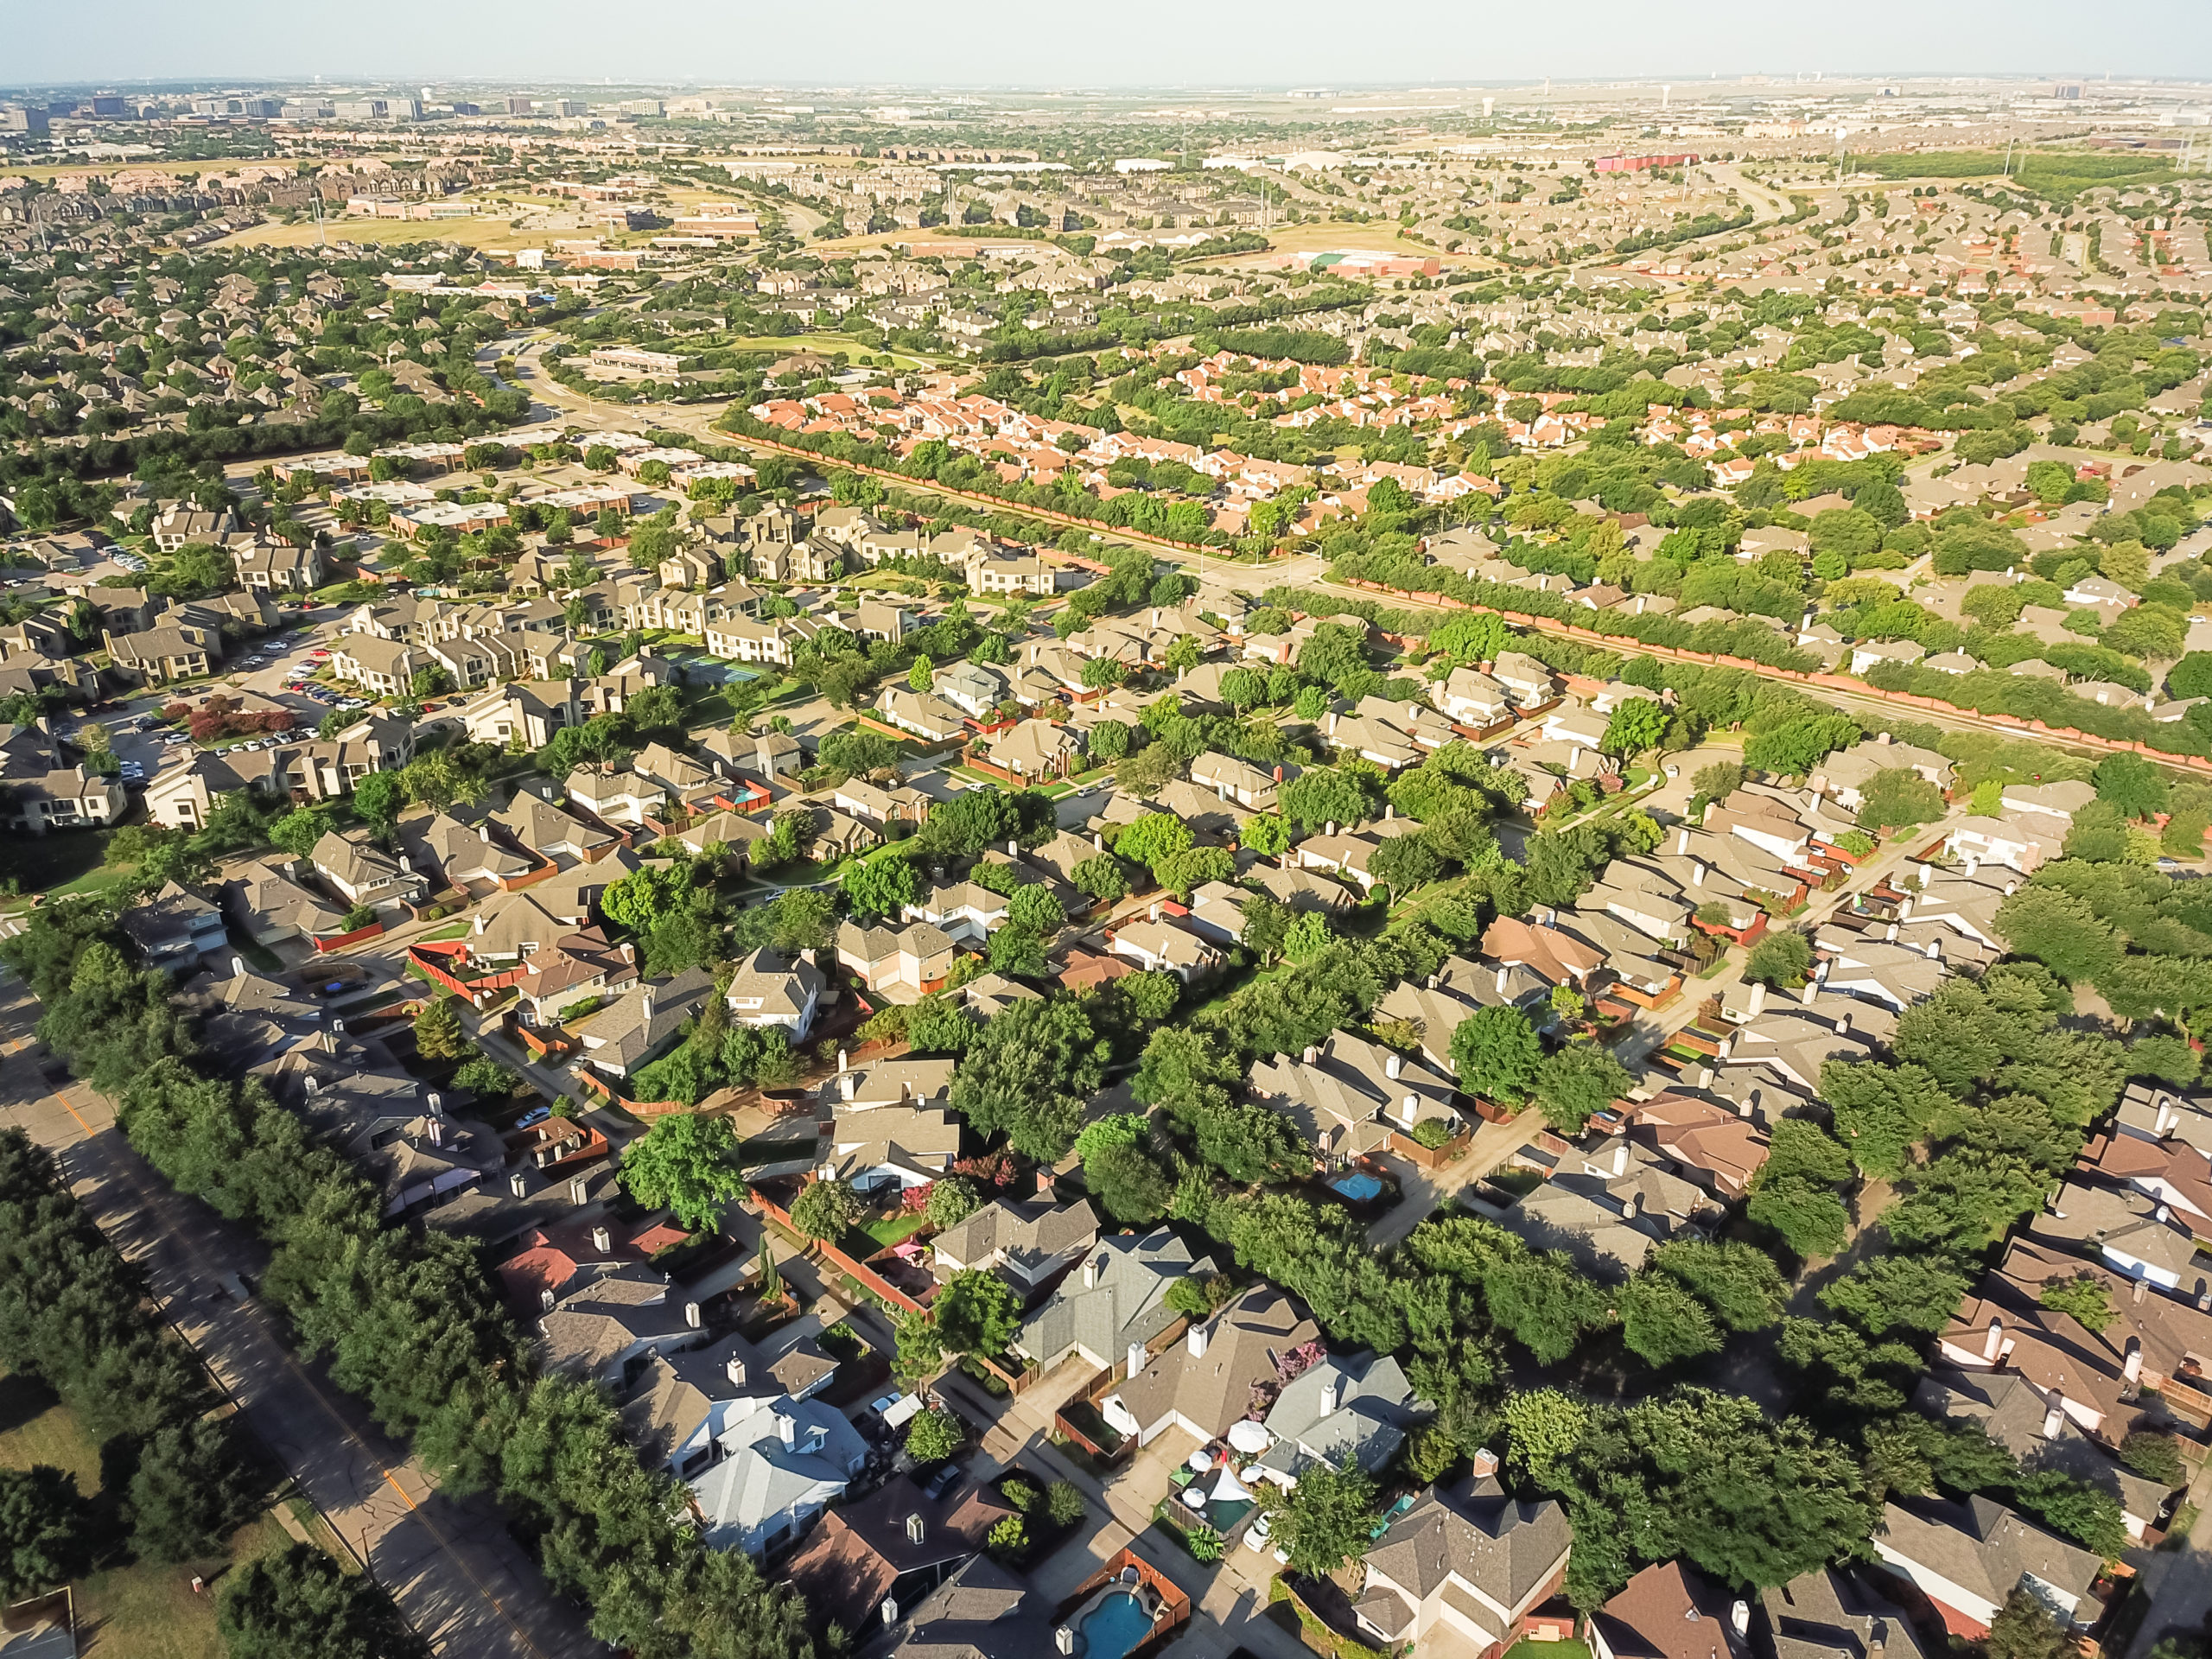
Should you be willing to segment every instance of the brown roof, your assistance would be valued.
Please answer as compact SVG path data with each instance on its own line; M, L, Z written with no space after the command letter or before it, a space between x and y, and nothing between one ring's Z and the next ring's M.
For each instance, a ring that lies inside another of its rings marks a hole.
M848 1626L857 1627L871 1616L901 1575L977 1554L993 1524L1014 1511L990 1491L971 1486L949 1504L926 1497L911 1478L901 1474L868 1497L830 1511L785 1567L785 1579L812 1607L831 1611ZM910 1536L906 1520L916 1514L922 1517L922 1538L918 1544Z
M1726 1592L1679 1561L1649 1566L1592 1616L1611 1650L1621 1659L1745 1659L1748 1650L1730 1624L1731 1599Z

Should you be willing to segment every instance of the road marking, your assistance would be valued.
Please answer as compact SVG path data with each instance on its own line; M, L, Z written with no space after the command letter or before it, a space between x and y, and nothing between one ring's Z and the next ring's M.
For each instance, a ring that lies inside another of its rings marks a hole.
M400 1484L389 1469L385 1469L383 1472L383 1478L402 1498L410 1510L416 1510L419 1507Z
M54 1097L55 1101L62 1105L83 1131L87 1141L93 1139L95 1133L61 1093L58 1092Z

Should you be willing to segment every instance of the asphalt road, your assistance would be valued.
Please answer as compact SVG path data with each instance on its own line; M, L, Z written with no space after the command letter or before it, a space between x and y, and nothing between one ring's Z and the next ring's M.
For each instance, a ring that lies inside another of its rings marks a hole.
M286 1470L437 1653L474 1659L579 1659L603 1653L575 1605L556 1596L505 1528L502 1511L482 1496L457 1501L438 1491L405 1449L377 1430L359 1402L287 1348L276 1319L254 1301L242 1306L222 1288L226 1274L257 1283L269 1255L257 1239L170 1187L137 1155L114 1125L112 1105L67 1072L30 1034L40 1008L11 978L0 984L0 1125L21 1127L59 1159L76 1195L118 1249L148 1274L162 1312L200 1354L274 1459Z

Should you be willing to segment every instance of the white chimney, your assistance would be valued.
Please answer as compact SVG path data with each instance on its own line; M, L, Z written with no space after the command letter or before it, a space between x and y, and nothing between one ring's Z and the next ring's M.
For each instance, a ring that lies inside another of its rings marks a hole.
M2064 1424L2063 1395L2058 1389L2054 1389L2050 1392L2041 1433L2045 1440L2056 1440L2061 1433Z
M234 976L244 976L246 971L245 965L242 957L238 956L233 956L232 962Z
M1731 1627L1738 1639L1747 1637L1750 1619L1750 1612L1747 1601L1740 1599L1732 1601L1730 1614Z
M603 1224L593 1227L591 1239L594 1251L603 1255L611 1254L612 1241L610 1230Z
M518 1171L510 1176L509 1184L511 1193L517 1198L525 1198L527 1192L527 1179L523 1172Z
M569 1196L572 1203L580 1205L587 1203L588 1195L587 1182L582 1174L572 1178L569 1185Z
M654 1015L654 993L652 986L648 985L642 989L642 1011L644 1023L649 1027Z
M2154 1123L2154 1139L2164 1139L2178 1121L2179 1115L2177 1108L2171 1097L2163 1098L2158 1109Z
M1209 1328L1205 1323L1192 1322L1186 1332L1186 1351L1192 1358L1204 1357L1210 1338Z
M919 1511L909 1512L906 1519L905 1527L906 1535L910 1543L918 1545L923 1542L926 1531L926 1523L924 1516Z
M1098 1281L1101 1257L1094 1255L1084 1260L1082 1274L1082 1281L1084 1288L1095 1288Z
M1399 1054L1394 1052L1388 1055L1385 1063L1386 1077L1394 1082L1400 1077L1402 1068L1402 1060Z
M2003 1324L2001 1317L1993 1315L1988 1324L1984 1349L1984 1360L1993 1365L1999 1357L2003 1338Z
M1323 1386L1320 1391L1319 1414L1325 1419L1334 1413L1338 1407L1338 1398L1337 1386L1332 1382Z
M1103 834L1094 832L1093 838L1093 845L1094 852L1101 852L1104 851Z
M1018 839L1010 839L1007 844L1007 854L1011 858L1019 856L1020 849Z
M1614 1149L1612 1176L1618 1179L1625 1173L1630 1156L1630 1147L1624 1140Z
M1318 1062L1319 1053L1318 1046L1308 1045L1303 1049L1301 1058L1302 1063L1310 1065Z
M883 1624L887 1626L896 1624L900 1608L895 1598L887 1597L880 1605L880 1614Z
M1133 1341L1128 1344L1125 1352L1125 1365L1127 1375L1134 1378L1143 1370L1149 1357L1148 1351L1143 1343Z
M728 1360L725 1370L729 1382L733 1387L742 1388L747 1384L747 1368L742 1358L734 1355Z
M1675 849L1676 855L1685 855L1688 853L1690 833L1689 828L1686 824L1679 830Z
M1758 1019L1764 1010L1768 987L1764 981L1754 981L1751 986L1746 1014L1747 1019Z
M2124 1381L2132 1388L2139 1383L2143 1365L2143 1348L2140 1338L2129 1338L2123 1370Z
M556 1298L555 1291L549 1286L541 1288L540 1300L542 1310L549 1312L556 1306Z
M701 1305L696 1301L690 1301L685 1304L684 1313L686 1323L689 1327L696 1330L702 1327L702 1319Z
M1707 866L1700 861L1693 861L1692 868L1692 886L1700 887L1707 874Z
M840 1100L850 1103L855 1097L856 1077L849 1071L844 1071L839 1076L837 1084Z
M1510 969L1508 964L1501 963L1497 969L1495 981L1496 994L1503 1000L1507 991Z
M1054 1640L1057 1651L1063 1656L1071 1656L1075 1650L1075 1633L1070 1626L1061 1625L1055 1628Z
M843 1047L840 1047L837 1053L837 1071L842 1074L849 1071L849 1053Z
M777 1427L780 1442L787 1450L796 1446L796 1421L789 1414L779 1413L777 1416Z

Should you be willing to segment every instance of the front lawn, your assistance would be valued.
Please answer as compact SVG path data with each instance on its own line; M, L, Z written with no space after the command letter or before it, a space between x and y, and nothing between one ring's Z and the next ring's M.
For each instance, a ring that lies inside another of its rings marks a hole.
M900 1243L928 1225L926 1211L912 1214L873 1217L861 1224L857 1230L870 1238L878 1249L890 1248Z

